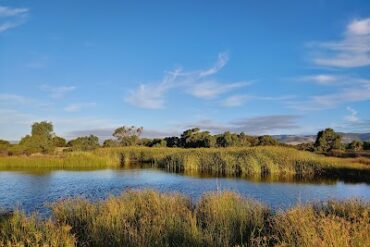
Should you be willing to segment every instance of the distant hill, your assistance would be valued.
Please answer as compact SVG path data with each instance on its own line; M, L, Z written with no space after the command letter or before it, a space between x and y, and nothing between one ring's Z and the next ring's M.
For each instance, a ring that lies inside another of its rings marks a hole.
M274 135L273 137L280 142L293 145L303 143L310 142L314 142L316 138L316 135ZM354 140L365 141L370 140L370 133L340 133L338 134L342 135L343 141L344 143L348 143Z

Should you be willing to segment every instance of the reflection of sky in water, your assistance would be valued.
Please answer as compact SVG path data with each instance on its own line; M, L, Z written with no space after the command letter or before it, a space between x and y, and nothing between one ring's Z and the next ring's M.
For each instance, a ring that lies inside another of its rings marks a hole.
M302 202L332 199L343 199L357 197L370 201L370 186L363 183L357 184L347 184L342 182L316 183L260 182L245 179L223 178L203 178L187 176L159 171L154 169L108 170L82 171L61 171L39 172L20 172L0 171L0 208L11 208L18 207L28 212L38 210L42 213L47 211L44 204L68 197L84 197L92 200L103 199L111 194L117 195L126 189L133 189L152 188L164 192L178 192L186 194L196 200L205 192L217 190L232 190L250 198L257 199L274 208L283 208Z

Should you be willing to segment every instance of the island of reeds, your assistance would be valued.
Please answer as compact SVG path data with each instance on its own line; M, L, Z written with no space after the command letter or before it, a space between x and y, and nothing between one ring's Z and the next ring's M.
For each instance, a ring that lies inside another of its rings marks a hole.
M364 181L370 181L370 161L369 157L370 142L363 142L355 141L345 144L341 141L341 135L329 128L319 132L314 143L304 143L296 145L289 145L280 143L271 136L251 136L244 133L239 134L227 132L221 134L213 135L206 131L201 131L197 128L187 130L179 137L168 137L161 139L155 139L139 138L144 128L127 127L123 126L115 130L113 134L114 139L107 139L101 146L98 137L92 135L73 139L68 141L54 134L52 122L43 122L33 123L31 134L26 136L17 144L11 144L6 141L0 141L0 169L55 168L59 169L112 168L147 165L164 169L169 171L189 173L193 172L204 173L217 176L292 176L311 177L320 176L325 177L357 179Z
M36 214L28 216L18 211L0 215L0 246L58 246L62 247L75 246L153 246L207 246L211 247L244 246L313 246L321 247L332 246L364 247L370 245L370 204L359 200L320 202L296 206L290 209L274 211L256 201L245 198L233 192L216 192L205 194L195 203L185 196L178 194L164 194L149 190L142 191L126 191L121 196L111 197L103 201L93 203L83 199L70 199L58 202L52 205L50 218L42 219Z

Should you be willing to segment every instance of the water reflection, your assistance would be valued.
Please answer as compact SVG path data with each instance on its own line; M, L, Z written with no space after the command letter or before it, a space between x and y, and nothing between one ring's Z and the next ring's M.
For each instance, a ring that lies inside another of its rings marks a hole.
M150 188L165 192L177 192L186 194L196 201L204 193L216 190L232 190L245 196L259 200L274 208L285 208L300 202L334 199L343 199L358 197L370 201L370 186L365 183L352 184L337 180L311 178L305 179L292 176L288 177L259 177L237 178L232 177L224 178L217 178L204 174L187 173L183 174L176 174L150 168L151 169L113 169L91 170L50 170L40 169L24 171L0 171L0 208L12 208L17 207L29 212L38 210L42 213L48 213L45 204L65 198L78 196L94 200L104 199L111 194L118 195L124 190Z

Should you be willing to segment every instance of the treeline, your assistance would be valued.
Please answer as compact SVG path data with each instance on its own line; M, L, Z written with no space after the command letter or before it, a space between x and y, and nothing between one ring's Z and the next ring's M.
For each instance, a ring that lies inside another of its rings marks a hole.
M31 127L31 134L22 138L18 144L10 144L8 141L0 140L0 155L28 155L36 153L40 153L44 154L53 153L57 150L66 152L71 151L86 151L93 150L100 147L117 147L134 146L192 148L206 148L243 147L266 146L290 146L302 150L327 154L337 150L349 150L353 151L370 150L370 141L362 142L356 141L346 144L342 143L342 137L332 129L328 128L318 132L315 143L304 143L294 146L280 143L270 135L254 136L248 135L243 132L239 133L232 133L228 131L221 134L212 135L209 131L202 131L198 128L194 128L186 130L182 133L180 137L174 136L170 137L149 139L150 138L141 138L143 131L143 127L127 126L116 128L112 134L113 138L104 141L101 146L97 136L91 135L77 138L67 141L63 138L55 135L52 122L43 121L34 123Z
M315 142L311 143L304 143L296 145L297 149L306 151L323 153L328 154L332 153L336 151L351 151L356 152L364 150L370 150L370 140L362 142L363 141L355 140L349 143L343 143L341 134L336 133L331 127L326 129L318 132Z

